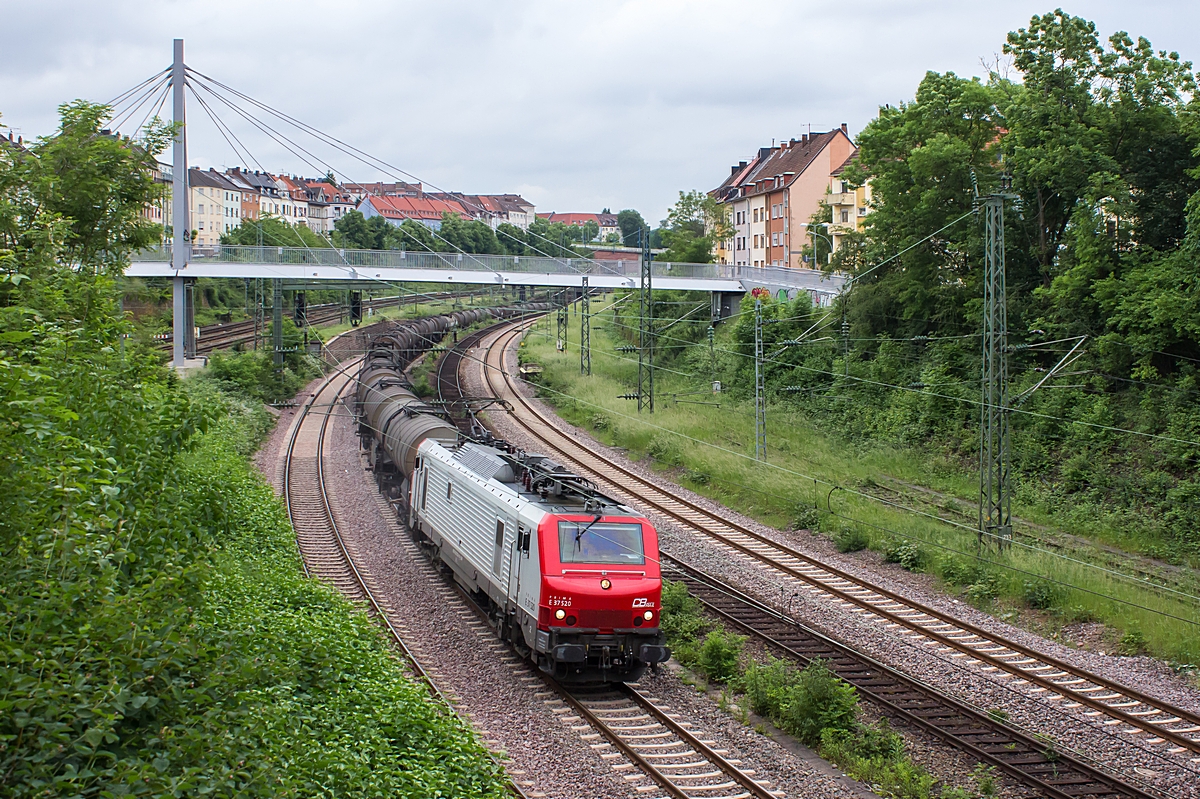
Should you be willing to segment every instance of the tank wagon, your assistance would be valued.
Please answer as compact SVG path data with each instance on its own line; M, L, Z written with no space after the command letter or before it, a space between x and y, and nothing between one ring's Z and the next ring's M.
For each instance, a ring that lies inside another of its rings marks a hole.
M643 515L600 492L590 482L543 455L525 452L487 435L466 438L442 412L417 398L403 376L404 354L420 344L394 333L375 338L358 377L356 405L362 440L381 488L395 501L404 520L422 544L487 611L496 633L562 683L633 682L649 665L666 661L671 656L659 626L661 587L656 529Z

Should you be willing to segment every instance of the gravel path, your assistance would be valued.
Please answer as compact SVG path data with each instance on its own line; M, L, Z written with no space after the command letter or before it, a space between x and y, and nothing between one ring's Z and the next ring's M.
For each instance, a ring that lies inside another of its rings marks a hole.
M803 592L792 601L791 612L798 619L889 664L955 695L958 699L981 708L1004 710L1013 723L1050 736L1060 748L1080 751L1139 780L1151 782L1174 796L1200 799L1200 765L1166 753L1166 747L1139 743L1135 737L1110 735L1104 722L1085 716L1087 708L1065 709L1062 702L1027 693L1002 672L989 674L964 667L946 653L937 653L918 640L887 632L836 605ZM753 530L902 595L1023 644L1185 708L1200 712L1200 693L1162 664L1149 658L1123 658L1072 649L1007 624L933 589L928 579L920 579L900 569L837 553L826 539L803 532L783 532L765 526L676 485L558 418L552 407L534 399L560 429L635 471L707 508L726 514ZM782 577L760 564L651 514L667 549L765 601L779 605ZM498 435L536 452L537 444L501 413L491 413L488 418ZM467 368L466 390L485 395L477 368ZM945 750L945 746L921 746L915 738L915 751ZM516 370L515 352L508 355L507 370ZM929 763L931 770L941 771L940 764Z

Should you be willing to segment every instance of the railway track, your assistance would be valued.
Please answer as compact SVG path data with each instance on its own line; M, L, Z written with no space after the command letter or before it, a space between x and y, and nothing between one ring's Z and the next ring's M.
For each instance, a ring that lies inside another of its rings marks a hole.
M917 603L771 540L729 518L716 514L588 449L563 432L519 391L513 375L505 368L505 355L530 324L517 322L490 339L485 356L479 360L481 380L496 396L511 402L513 421L584 474L633 504L648 509L733 550L739 556L768 566L786 577L797 591L803 589L843 606L894 631L925 641L955 655L965 665L989 672L1004 671L1015 678L1009 685L1026 686L1030 694L1070 709L1079 708L1110 729L1105 731L1135 741L1144 748L1155 749L1185 771L1196 772L1192 763L1200 762L1200 717L1169 704ZM1036 763L1002 765L1002 769L1052 796L1087 796L1069 788L1060 789L1041 777ZM1094 795L1155 796L1154 789L1134 787L1115 775L1106 777L1113 792ZM940 736L974 755L980 750L963 735ZM1079 761L1080 779L1094 779L1098 771ZM1052 752L1056 770L1061 771L1069 757L1061 752ZM1005 726L983 715L994 731ZM1008 766L1025 766L1020 776Z
M452 712L456 712L449 697L444 693L393 622L387 606L370 587L367 577L359 568L339 529L326 485L323 467L324 447L329 429L329 420L353 378L350 372L362 358L355 358L333 372L302 407L287 442L283 474L283 492L287 510L296 534L305 574L328 583L356 603L364 605L372 615L380 621L418 679ZM524 791L510 778L507 785L514 796L525 799Z
M663 796L675 799L700 799L707 796L722 799L780 799L784 792L770 790L768 781L754 779L755 771L741 768L738 760L725 757L728 753L703 736L656 699L643 693L636 685L618 685L595 689L565 688L527 664L523 668L543 682L556 699L555 712L606 759L624 758L627 762L613 765L640 795L651 797ZM437 370L438 395L461 431L470 435L474 419L467 413L461 368L467 352L477 347L484 337L511 324L502 322L471 334L441 356ZM488 620L486 612L455 583L457 595L485 624ZM595 743L601 736L607 741Z
M204 354L254 341L256 333L256 324L254 320L246 320L237 322L221 323L201 327L196 343L197 354ZM423 301L441 301L462 295L454 292L441 292L433 294L410 297L399 296L379 298L363 302L364 313L368 309L377 311L406 304L413 304ZM340 304L308 306L305 316L309 327L317 327L336 323L347 315L347 309ZM173 340L173 333L165 333L159 339L158 349L170 350ZM290 319L294 318L292 314L285 314Z
M690 722L678 720L671 710L633 685L620 685L593 691L554 689L564 700L563 712L576 714L563 720L570 723L578 719L599 732L588 737L605 736L615 752L601 752L601 758L625 757L630 763L613 767L624 772L623 765L643 773L622 774L636 790L646 796L658 796L650 784L640 784L647 778L657 784L663 795L677 799L698 799L702 797L720 797L724 799L780 799L785 793L769 790L769 781L754 779L754 770L740 768L740 760L726 758L728 751L718 748L715 742L704 738L703 733L692 730Z

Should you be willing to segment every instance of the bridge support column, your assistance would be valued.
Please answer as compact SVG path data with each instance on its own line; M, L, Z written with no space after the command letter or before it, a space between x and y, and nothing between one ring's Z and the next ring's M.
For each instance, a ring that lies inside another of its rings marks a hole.
M184 278L184 316L185 334L184 338L185 358L190 359L196 359L197 347L194 304L195 306L195 280Z
M172 310L173 322L172 333L173 365L177 368L182 368L185 362L185 342L187 325L185 277L174 277L172 281L173 287L173 305Z

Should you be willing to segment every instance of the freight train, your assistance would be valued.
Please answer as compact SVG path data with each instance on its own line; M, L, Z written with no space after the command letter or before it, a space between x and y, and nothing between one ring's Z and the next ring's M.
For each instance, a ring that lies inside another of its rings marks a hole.
M597 490L595 485L547 457L523 451L486 434L474 439L464 437L443 412L415 396L402 371L432 332L389 334L374 339L358 375L355 408L369 464L386 494L395 500L404 521L420 542L486 610L496 633L561 683L596 683L634 681L651 665L667 661L671 655L659 626L661 583L656 530L644 516Z

